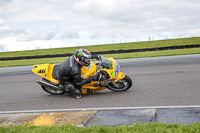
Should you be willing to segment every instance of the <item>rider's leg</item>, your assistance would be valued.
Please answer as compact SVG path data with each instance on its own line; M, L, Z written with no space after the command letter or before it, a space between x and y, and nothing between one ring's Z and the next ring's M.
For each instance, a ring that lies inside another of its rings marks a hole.
M75 98L81 98L82 94L80 88L82 87L76 86L73 82L69 82L67 83L66 83L65 87L66 93Z

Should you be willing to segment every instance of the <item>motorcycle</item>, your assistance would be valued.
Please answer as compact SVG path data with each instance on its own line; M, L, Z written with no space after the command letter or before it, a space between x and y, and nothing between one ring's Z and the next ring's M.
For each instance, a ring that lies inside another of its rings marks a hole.
M86 84L81 87L81 90L82 94L90 94L103 90L107 88L113 91L119 92L120 91L125 91L131 88L132 84L132 81L130 77L121 72L120 71L120 67L116 60L112 58L106 58L102 56L101 55L101 60L98 61L100 62L95 63L91 61L91 63L88 67L84 66L81 69L81 77L84 79L88 78L93 75L97 73L99 74L99 80L97 81L93 81L90 83ZM33 65L32 68L32 72L41 77L43 78L39 80L36 80L36 83L40 84L43 90L50 94L57 95L67 93L63 89L59 87L59 80L58 82L56 71L59 66L60 65L54 64L43 64L39 65Z

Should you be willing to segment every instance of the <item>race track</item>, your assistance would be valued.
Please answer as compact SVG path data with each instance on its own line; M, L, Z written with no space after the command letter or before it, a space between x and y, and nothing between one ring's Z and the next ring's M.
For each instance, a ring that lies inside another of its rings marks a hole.
M127 91L123 92L113 92L109 90L105 90L91 95L85 95L80 99L76 99L69 97L65 95L58 95L60 96L51 95L43 91L39 85L35 83L35 80L39 78L39 77L33 74L28 71L26 72L7 73L4 71L10 71L5 68L1 69L0 76L0 111L9 111L32 110L62 109L92 108L117 107L131 107L154 106L170 106L193 105L200 105L200 55L194 55L190 56L182 56L154 58L132 59L123 60L119 60L119 64L121 65L121 71L130 76L133 81L133 85L131 89Z

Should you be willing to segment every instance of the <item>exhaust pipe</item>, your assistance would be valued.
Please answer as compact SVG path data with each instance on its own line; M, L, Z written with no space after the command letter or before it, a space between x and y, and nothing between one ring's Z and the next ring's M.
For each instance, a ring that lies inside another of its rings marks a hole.
M36 84L37 83L43 86L50 87L57 90L62 90L60 88L54 85L47 82L43 80L36 80Z

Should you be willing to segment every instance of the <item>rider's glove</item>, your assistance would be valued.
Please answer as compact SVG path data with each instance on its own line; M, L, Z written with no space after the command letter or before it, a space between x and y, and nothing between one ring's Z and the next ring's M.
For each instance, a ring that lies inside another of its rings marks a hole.
M96 58L97 60L101 60L101 56L98 54L96 54Z
M94 59L101 60L101 56L98 54L92 54L91 59Z

